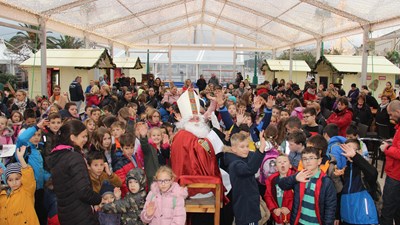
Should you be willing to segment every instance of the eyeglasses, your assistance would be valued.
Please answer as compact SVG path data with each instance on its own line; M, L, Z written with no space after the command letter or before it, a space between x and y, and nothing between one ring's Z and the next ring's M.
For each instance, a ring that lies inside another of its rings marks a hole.
M162 184L167 184L171 182L171 179L166 179L164 180L156 180L157 183Z
M306 162L314 160L319 159L318 157L311 157L309 158L302 158L302 161Z

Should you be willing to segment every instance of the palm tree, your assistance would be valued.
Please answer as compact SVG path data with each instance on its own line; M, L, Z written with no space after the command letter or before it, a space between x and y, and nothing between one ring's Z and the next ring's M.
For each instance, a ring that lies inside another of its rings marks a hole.
M66 35L60 35L60 38L54 38L53 41L54 45L55 43L56 48L65 49L78 49L84 46L84 42L81 39Z
M40 42L40 38L39 34L33 32L27 31L18 31L16 35L12 37L9 41L10 44L14 46L21 46L25 43L35 52L37 52L40 48L41 43ZM40 26L37 26L25 24L19 24L21 27L28 28L35 30L40 30ZM47 36L47 48L54 48L54 43L51 36ZM14 49L17 53L20 49L16 48L18 49ZM49 33L53 33L50 31L46 32Z

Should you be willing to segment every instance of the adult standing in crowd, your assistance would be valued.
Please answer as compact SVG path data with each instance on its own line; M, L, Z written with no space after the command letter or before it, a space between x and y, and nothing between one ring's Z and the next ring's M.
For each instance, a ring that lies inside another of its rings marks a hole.
M17 92L16 90L14 102L11 106L11 111L17 110L18 111L23 114L26 109L33 109L35 112L37 117L40 117L40 112L35 103L27 97L27 93L23 90L18 90ZM7 94L6 97L8 98Z
M351 105L353 105L357 103L357 98L360 92L355 83L352 83L351 86L351 90L349 91L347 96L349 101L350 101Z
M212 72L211 77L208 82L208 84L213 84L214 86L219 85L219 79L217 78L215 73L213 73Z
M337 107L327 120L327 124L331 123L336 124L339 128L339 135L345 137L347 128L350 126L352 120L353 114L348 108L349 104L349 101L344 97L340 97L337 101Z
M84 159L82 150L88 139L88 135L85 125L81 122L77 120L72 120L65 123L60 129L58 144L52 151L50 155L49 166L51 171L54 190L57 197L58 211L58 217L61 225L96 225L98 222L92 206L100 204L102 200L101 196L97 193L93 191L86 163Z
M201 74L199 79L197 80L196 84L199 89L199 92L203 91L206 87L207 85L207 83L205 79L204 80L204 75Z
M82 103L85 99L82 87L81 85L82 79L80 76L77 76L74 81L70 84L69 88L70 98L71 102L74 102L76 105L79 113L81 106Z
M376 114L375 119L377 130L378 135L380 138L387 139L393 137L394 133L394 125L391 123L389 114L388 113L388 106L391 100L389 96L383 95L381 97L381 103L379 108Z
M243 77L241 73L242 72L238 72L235 80L235 87L239 87L240 82L243 80Z
M126 74L122 73L120 78L119 79L120 87L125 87L123 86L129 87L131 82L130 81L129 77L125 77L125 75Z
M170 91L169 91L165 93L163 98L161 102L162 105L165 102L170 102L168 103L172 104L176 103L178 99L180 96L179 94L176 86L171 86Z
M100 104L97 106L102 109L103 107L107 105L111 105L111 106L115 107L115 101L111 95L111 90L109 86L105 84L106 85L101 86L100 91L101 96L100 100Z
M51 104L56 104L62 108L64 108L66 104L67 103L69 102L68 98L63 94L61 94L61 89L59 85L55 85L53 88L53 94L49 99L49 100Z
M400 101L394 100L388 105L387 110L391 120L396 121L396 132L393 140L388 140L383 142L380 148L385 154L386 160L385 168L386 178L384 187L383 192L383 207L381 213L381 218L380 225L393 225L393 219L396 224L400 224L400 209L399 205L400 199L400 157L400 130L398 129L400 125Z
M385 95L390 97L391 101L392 100L396 99L396 94L394 90L391 82L387 82L386 85L386 86L383 91L381 95Z

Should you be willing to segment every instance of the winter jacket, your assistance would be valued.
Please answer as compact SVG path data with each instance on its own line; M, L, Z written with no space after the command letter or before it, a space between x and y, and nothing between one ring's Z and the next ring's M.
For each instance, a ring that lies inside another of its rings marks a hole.
M144 169L149 181L149 184L151 184L158 168L159 168L159 163L158 159L157 150L153 146L149 144L147 137L143 138L140 138L140 142L142 151L144 156Z
M388 97L392 100L396 99L396 94L393 88L392 87L390 88L385 88L382 93L382 95L390 96Z
M326 152L328 159L331 159L331 155L335 157L338 169L342 169L346 166L347 160L347 158L346 157L342 155L343 151L340 147L340 144L344 144L346 140L346 138L339 136L332 136L328 142L328 147Z
M120 225L121 223L121 215L117 214L107 214L103 212L98 212L98 217L100 225Z
M106 213L121 214L121 225L141 225L144 223L140 219L140 214L143 209L145 201L146 194L146 190L147 181L146 176L143 170L139 168L136 168L129 171L126 177L126 186L130 179L135 179L139 184L139 189L138 193L134 193L128 192L124 199L116 200L115 202L106 204L103 206L101 210Z
M360 92L358 88L354 89L356 90L351 90L348 92L348 96L346 97L351 98L351 101L350 101L352 105L357 103L357 97L358 97Z
M373 116L370 107L364 103L362 107L363 108L358 108L357 104L353 105L352 110L353 108L353 121L355 121L358 123L359 123L369 126L367 127L371 126L373 118Z
M199 89L200 92L206 88L207 84L205 79L198 79L196 83L196 85Z
M375 117L375 121L377 126L380 126L380 128L378 128L378 135L383 138L389 138L393 137L395 132L394 127L394 126L390 121L390 117L387 110L387 106L388 105L384 106L381 105L378 109L378 110Z
M100 100L98 96L96 95L94 95L90 94L86 96L86 105L90 107L94 106L98 106L100 104Z
M239 225L248 224L253 222L257 222L261 219L260 204L260 196L257 182L255 176L260 167L265 154L257 150L254 152L249 152L248 158L242 158L232 153L227 152L224 156L224 160L228 167L228 171L232 187L232 200L233 208L236 224Z
M219 85L219 79L215 76L214 76L210 78L208 82L209 85L210 83L214 85L214 86Z
M337 197L335 188L332 180L321 171L319 178L310 178L312 179L316 179L315 194L315 211L320 225L333 225L335 219L336 205ZM283 178L277 178L279 186L282 190L294 190L294 199L291 212L290 219L290 224L299 224L303 199L305 193L306 183L301 183L296 180L297 173L291 176Z
M282 214L279 218L273 211L277 208L285 207L292 211L293 198L294 196L293 190L285 190L283 194L282 205L278 206L276 185L278 184L278 179L280 175L279 172L277 172L267 178L266 185L266 190L264 198L268 208L273 218L276 223L281 224L284 222L284 218L286 223L290 221L290 214L286 216L286 219ZM291 176L294 172L294 170L290 169L289 170L286 176Z
M118 114L118 112L121 108L126 107L128 103L134 103L138 105L138 102L133 98L132 97L131 101L127 101L124 97L120 97L117 103L115 108L115 112L113 113Z
M341 111L335 110L330 116L327 120L327 124L328 124L332 123L337 125L339 128L339 135L345 137L347 128L350 126L352 120L353 114L347 107L346 109L345 109Z
M147 196L146 203L142 212L141 213L141 218L143 222L152 225L184 225L186 220L185 199L188 195L187 188L180 187L176 182L172 183L170 189L162 194L156 182L151 185L151 190ZM147 216L146 211L147 205L151 202L155 202L155 206L156 212L151 216Z
M37 147L37 146L32 144L29 140L30 140L33 135L34 137L35 132L39 130L38 126L33 126L28 128L23 132L19 135L16 143L16 147L18 148L22 146L27 146L27 149L25 153L24 157L27 163L28 164L33 167L36 183L36 188L39 189L43 189L44 185L44 184L50 177L50 173L44 169L44 161L41 153ZM15 154L15 158L17 158L16 156Z
M69 89L70 97L71 101L83 101L85 100L83 91L82 87L80 83L76 81L74 81L70 84Z
M57 100L56 100L54 95L52 95L49 99L49 100L53 105L54 103L58 105L62 108L64 108L66 104L67 103L69 102L68 98L64 94L60 94Z
M161 117L162 122L168 122L168 120L170 116L170 112L168 112L165 108L161 107L159 110Z
M373 187L372 193L376 193L376 183L378 175L377 169L366 160L363 157L363 156L357 153L352 159L353 162L347 162L347 166L344 173L344 184L342 194L350 193L354 193L362 191L366 189L362 181L367 181L369 187ZM350 179L350 174L351 168L353 169L352 176L352 182L350 192L348 190ZM364 177L364 179L361 178Z
M57 197L59 224L68 225L94 225L99 223L93 211L92 206L100 204L102 200L101 196L97 193L93 191L91 185L86 163L81 153L77 151L72 146L59 145L51 151L49 165L51 171L54 190Z
M13 144L13 141L12 137L14 133L14 132L11 128L7 127L5 127L4 131L1 133L0 138L0 145L2 145Z
M39 225L39 220L38 220L34 206L35 198L35 194L36 184L34 178L33 168L29 166L21 169L22 176L21 181L21 187L14 191L8 190L2 190L0 193L0 224L5 225L15 225L30 224Z
M385 170L385 172L389 177L398 181L400 181L400 128L399 130L400 124L397 124L395 128L396 132L393 139L392 145L387 147L388 148L384 151L386 159Z
M46 127L47 128L42 129L42 138L41 142L44 144L42 154L44 161L44 166L45 170L49 171L48 166L49 156L51 152L51 151L56 145L57 134L54 134L50 129Z
M48 221L48 225L58 225L60 224L58 218L58 212L57 207L58 209L57 202L57 198L53 190L51 190L47 188L45 188L44 191L44 197L43 201L44 203L44 207L47 213Z
M105 95L107 96L103 96L100 98L100 102L98 106L101 110L104 106L108 105L112 105L110 106L115 107L115 101L111 95Z
M125 180L126 182L126 177L128 173L131 169L138 168L144 168L142 164L138 159L138 155L136 154L135 154L133 159L132 160L127 157L123 154L121 150L117 150L114 155L113 153L112 156L112 167L115 174L119 177L122 182L121 190L123 198L128 192L128 190Z
M18 111L23 114L26 109L33 109L35 111L36 115L36 117L40 117L40 113L39 109L38 109L36 104L32 101L29 99L27 98L23 101L25 101L25 107L21 107L16 103L12 104L11 108L11 112L15 110Z
M161 104L165 103L163 102L168 102L172 104L176 103L180 96L179 94L174 95L170 92L166 92L164 95L163 100L162 98Z
M109 176L106 172L103 171L101 175L97 178L96 177L93 173L89 171L89 174L93 190L94 191L97 193L99 193L102 185L104 181L109 181L111 185L112 185L115 187L120 187L122 186L122 182L121 180L117 175L113 173Z

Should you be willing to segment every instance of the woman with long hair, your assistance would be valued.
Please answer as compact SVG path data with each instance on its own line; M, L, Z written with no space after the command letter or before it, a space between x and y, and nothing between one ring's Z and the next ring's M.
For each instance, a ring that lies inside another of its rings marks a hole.
M92 206L101 204L102 197L97 193L93 191L86 164L82 150L87 141L87 131L85 125L77 120L73 119L66 122L60 129L58 139L58 145L52 150L50 155L49 166L52 176L52 182L54 187L54 191L57 197L58 211L58 217L61 225L96 225L98 222Z

